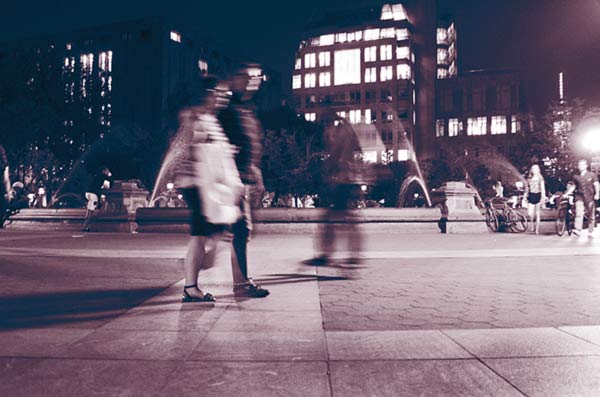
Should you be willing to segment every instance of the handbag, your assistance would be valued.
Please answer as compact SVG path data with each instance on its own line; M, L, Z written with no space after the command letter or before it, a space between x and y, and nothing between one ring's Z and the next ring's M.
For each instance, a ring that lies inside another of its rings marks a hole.
M215 140L194 144L196 173L198 180L198 184L202 213L208 222L214 224L234 224L241 216L239 204L243 187L238 170L233 157L234 147L225 140Z

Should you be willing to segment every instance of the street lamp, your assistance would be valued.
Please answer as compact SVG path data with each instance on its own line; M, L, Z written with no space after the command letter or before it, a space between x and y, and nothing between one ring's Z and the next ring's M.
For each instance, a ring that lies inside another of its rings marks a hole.
M588 118L582 122L578 129L576 147L577 147L577 151L583 154L591 156L591 167L592 171L597 172L600 170L600 116L596 115Z

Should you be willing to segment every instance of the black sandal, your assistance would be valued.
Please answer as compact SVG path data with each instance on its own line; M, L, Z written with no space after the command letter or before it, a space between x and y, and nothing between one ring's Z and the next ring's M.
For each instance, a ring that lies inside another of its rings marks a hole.
M186 289L191 288L196 288L198 284L193 284L195 285L184 286L182 299L182 303L193 302L215 302L216 300L212 294L208 293L205 294L201 297L196 297L192 296L187 293Z

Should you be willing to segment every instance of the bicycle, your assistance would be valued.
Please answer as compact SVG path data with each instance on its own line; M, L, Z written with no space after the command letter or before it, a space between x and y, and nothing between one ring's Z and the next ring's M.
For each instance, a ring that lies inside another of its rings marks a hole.
M505 199L494 199L486 200L485 204L486 208L486 223L489 229L493 232L504 230L520 233L527 231L528 221L526 216L516 211L507 204Z
M559 209L555 223L556 234L559 236L563 236L566 231L569 236L572 234L575 228L575 216L576 218L574 199L572 195L564 195L560 197L559 205ZM600 208L596 207L595 216L596 225L600 224ZM588 221L587 213L584 213L583 222L585 227L587 225Z

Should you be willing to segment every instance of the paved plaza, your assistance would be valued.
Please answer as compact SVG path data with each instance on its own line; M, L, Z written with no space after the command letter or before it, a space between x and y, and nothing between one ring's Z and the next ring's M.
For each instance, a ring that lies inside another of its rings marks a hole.
M0 229L0 396L146 396L151 395L200 396L396 396L401 395L600 396L600 238L583 239L545 235L491 233L458 235L373 233L366 236L363 264L350 266L340 259L328 267L315 267L304 264L313 254L313 236L306 234L258 234L250 244L251 274L272 293L267 299L236 300L231 292L231 274L225 250L218 257L217 266L202 273L202 288L213 293L219 302L181 304L182 270L188 236L173 234L116 234L64 232L22 232Z

